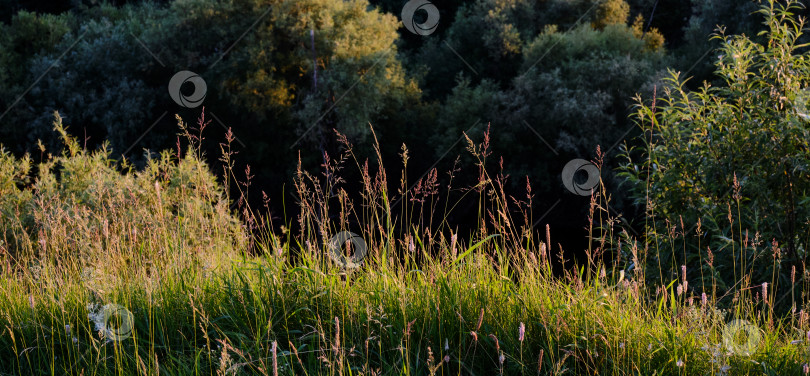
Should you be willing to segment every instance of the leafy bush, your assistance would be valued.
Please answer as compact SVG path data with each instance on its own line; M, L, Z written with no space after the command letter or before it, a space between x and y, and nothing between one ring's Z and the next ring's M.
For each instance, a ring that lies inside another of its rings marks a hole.
M177 263L187 265L209 259L232 256L245 249L246 235L241 223L230 212L228 201L221 187L203 162L192 151L179 159L166 150L158 158L149 160L144 170L136 171L125 164L120 168L105 148L92 153L81 149L77 141L66 133L61 117L56 113L55 127L64 140L65 148L61 155L50 157L37 167L37 173L32 177L29 158L16 159L4 151L0 156L0 246L3 264L18 267L35 263L83 266L103 261L110 270L122 270L128 265L145 263L156 265L163 263Z
M790 13L799 6L795 1L783 6L771 1L760 12L766 19L767 29L761 33L765 38L761 43L743 35L727 36L721 33L715 37L723 42L715 62L716 73L725 85L717 86L706 85L699 91L689 92L678 73L672 72L661 97L649 104L640 102L634 118L645 133L643 150L626 150L628 161L622 171L638 204L647 207L648 218L652 219L646 232L662 250L650 259L656 269L675 270L683 263L703 280L716 276L720 288L727 288L744 276L751 278L740 286L768 281L786 291L795 283L795 275L788 272L791 266L798 268L800 278L805 266L807 245L810 240L810 150L810 122L807 113L807 88L810 83L810 64L798 41L804 25ZM693 238L690 229L696 226L698 235ZM714 234L706 240L705 234Z

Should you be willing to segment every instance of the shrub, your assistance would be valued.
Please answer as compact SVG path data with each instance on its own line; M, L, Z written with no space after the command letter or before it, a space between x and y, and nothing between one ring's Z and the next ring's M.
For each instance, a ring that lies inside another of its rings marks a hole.
M783 6L771 1L759 12L766 17L767 30L759 34L766 37L761 43L743 35L727 36L721 32L715 37L723 42L715 63L716 73L725 85L715 87L707 84L700 90L691 92L684 88L685 80L673 71L661 98L649 104L640 101L634 118L645 133L645 146L638 155L634 149L626 150L627 163L621 169L637 202L647 207L648 218L653 218L646 232L660 248L671 250L659 252L650 259L657 269L678 270L678 265L685 264L701 278L717 277L720 288L726 288L746 275L750 284L771 281L773 287L789 288L793 282L788 272L790 264L803 271L807 245L810 240L810 199L807 194L810 187L810 144L805 89L810 82L810 66L799 42L804 24L790 13L799 6L795 1ZM691 238L690 228L697 226L697 237ZM702 234L717 234L707 240Z
M230 213L228 201L222 189L204 162L191 151L181 158L166 150L156 158L149 158L144 169L136 171L124 162L120 164L111 159L107 148L90 153L80 148L78 142L67 133L57 112L54 124L66 148L60 155L46 158L32 177L29 158L16 159L4 151L0 155L0 232L3 264L10 268L37 263L56 263L78 267L104 261L108 271L121 270L132 263L158 265L177 262L181 265L234 255L245 248L246 234L237 218Z

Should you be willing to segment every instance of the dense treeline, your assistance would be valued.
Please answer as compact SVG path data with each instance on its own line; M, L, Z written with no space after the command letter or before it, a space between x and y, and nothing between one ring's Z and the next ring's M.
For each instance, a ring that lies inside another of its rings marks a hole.
M611 169L622 141L639 133L629 118L636 92L650 99L670 67L694 78L686 87L697 88L703 80L711 81L716 57L711 51L721 42L708 38L717 25L725 25L727 33L755 35L762 21L756 2L647 0L434 1L441 17L435 33L423 37L408 32L399 18L404 1L274 0L115 2L76 1L62 5L12 0L0 1L0 49L0 140L17 155L28 151L36 161L59 147L57 136L52 130L52 112L58 110L73 133L91 150L108 141L113 154L142 165L147 158L142 150L177 149L176 113L186 119L196 119L203 107L185 109L172 101L166 87L175 72L187 70L198 73L208 85L203 105L210 121L206 129L209 160L214 164L228 127L232 129L239 163L250 164L255 187L267 191L277 213L281 212L282 193L300 158L305 168L315 168L340 149L335 130L347 135L361 156L370 155L375 138L387 164L399 169L403 143L407 145L409 179L413 182L434 166L448 172L456 155L465 155L463 133L479 140L491 128L491 146L514 185L532 184L537 215L555 210L539 223L551 223L569 239L581 239L588 198L571 195L559 180L562 167L573 158L593 159L597 144L607 155L603 178L614 194L613 205L632 221L634 216ZM465 170L457 178L473 183L478 176L475 170ZM463 223L464 205L456 211Z

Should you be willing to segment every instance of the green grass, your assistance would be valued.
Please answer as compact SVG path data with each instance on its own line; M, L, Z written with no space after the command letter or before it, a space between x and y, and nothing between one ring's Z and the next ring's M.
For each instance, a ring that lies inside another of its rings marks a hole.
M160 270L149 277L119 283L113 276L93 284L79 280L62 281L42 274L40 281L5 276L2 284L3 372L11 374L231 374L361 374L493 374L720 374L727 365L729 374L800 374L809 347L801 330L787 322L768 327L758 316L747 319L764 326L761 340L752 356L730 355L722 344L723 314L708 304L686 304L671 291L670 301L644 303L644 290L636 283L595 278L586 281L575 275L559 281L548 278L541 264L525 259L512 266L494 265L489 257L473 253L451 268L449 258L435 259L418 269L391 264L354 273L344 278L312 259L295 268L288 262L286 248L282 256L269 255L249 260L237 260L210 274L197 270ZM119 342L100 336L87 314L89 303L117 303L129 309L135 321L130 337ZM526 326L523 340L518 339L521 322Z
M358 162L365 190L354 205L336 173L318 177L299 170L295 186L301 212L295 219L301 230L271 233L269 219L243 206L240 221L228 209L230 200L203 163L193 136L185 158L164 153L139 172L109 160L106 151L84 152L64 131L59 118L55 124L66 140L66 151L30 173L29 162L3 154L0 165L1 254L0 295L0 374L104 375L159 374L366 375L417 374L458 375L524 374L677 375L807 374L802 367L810 361L809 324L805 312L781 318L750 292L741 292L728 311L716 308L716 296L701 297L681 279L662 286L649 285L642 268L627 268L628 260L602 263L599 252L620 237L609 231L595 235L586 265L568 265L565 275L551 276L551 233L539 234L530 227L531 195L520 201L504 193L502 176L491 177L486 169L468 195L477 196L484 225L467 239L460 239L447 221L430 222L421 212L449 213L437 189L405 190L407 199L393 200L383 171L372 173ZM324 240L347 227L349 217L358 221L369 251L360 269L343 270L326 256ZM741 351L745 333L726 323L745 319L759 336L749 354ZM605 192L594 194L590 215L593 230L610 219L601 217ZM489 154L486 138L480 145L468 140L474 159L484 168ZM327 165L327 171L336 172L355 159L346 141L344 154ZM104 308L115 304L127 309L104 320ZM636 266L646 247L635 243L630 249ZM391 206L396 203L408 217L394 217ZM430 174L419 187L432 187ZM229 165L229 149L224 148L224 162ZM400 185L410 186L404 173ZM226 183L234 177L226 170Z

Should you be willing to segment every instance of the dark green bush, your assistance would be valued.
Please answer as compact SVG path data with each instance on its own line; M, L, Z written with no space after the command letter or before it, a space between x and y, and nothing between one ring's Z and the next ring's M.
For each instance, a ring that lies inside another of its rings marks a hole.
M690 275L712 285L709 279L716 278L720 289L727 289L745 277L737 288L767 282L785 292L803 276L810 239L810 124L807 114L807 89L810 82L810 66L805 46L798 43L804 24L791 15L800 4L791 1L786 7L771 1L760 12L767 20L762 43L743 35L726 36L722 32L715 37L722 41L722 47L714 56L716 75L724 81L722 86L706 85L698 91L688 91L678 73L672 72L667 84L654 102L640 102L634 119L644 132L642 149L625 151L629 162L621 168L636 203L647 208L647 234L656 246L648 260L655 270L664 270L656 276L666 283L677 274L679 265L687 265Z

